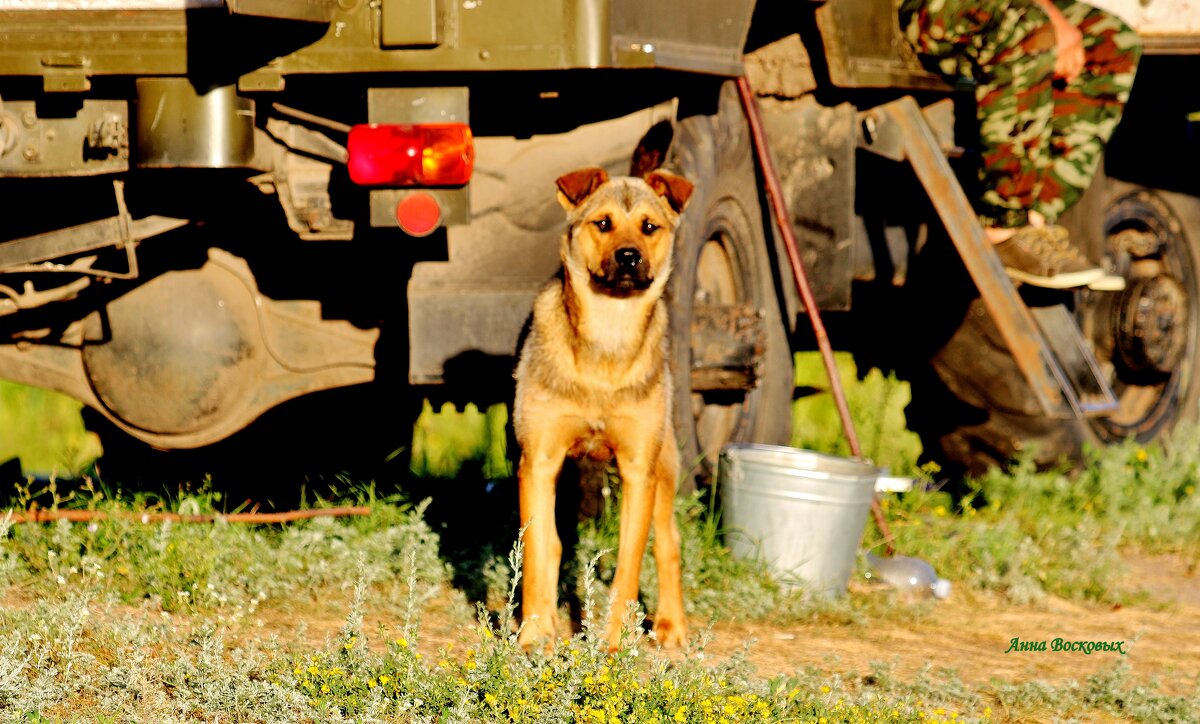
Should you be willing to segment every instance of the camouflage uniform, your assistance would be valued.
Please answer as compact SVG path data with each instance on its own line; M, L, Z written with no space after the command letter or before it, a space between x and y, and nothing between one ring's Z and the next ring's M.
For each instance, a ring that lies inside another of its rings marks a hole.
M1056 56L1055 35L1047 14L1032 0L905 0L901 7L901 25L921 56L945 75L974 80L982 151L981 179L984 191L977 207L985 226L1016 227L1027 223L1029 209L1040 211L1051 223L1078 199L1096 174L1104 146L1118 122L1132 85L1142 47L1135 33L1118 18L1102 10L1068 0L1054 0L1056 6L1082 31L1085 60L1082 72L1070 84L1053 76Z

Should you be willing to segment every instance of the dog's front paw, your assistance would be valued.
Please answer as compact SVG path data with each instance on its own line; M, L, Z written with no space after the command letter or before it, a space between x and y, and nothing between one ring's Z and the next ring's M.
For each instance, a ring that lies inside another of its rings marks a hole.
M532 616L524 621L518 636L518 645L526 650L530 650L540 645L552 645L557 635L553 620L547 617L539 616Z
M683 647L687 640L687 627L686 620L681 617L660 617L655 620L654 628L655 638L661 647L674 649Z

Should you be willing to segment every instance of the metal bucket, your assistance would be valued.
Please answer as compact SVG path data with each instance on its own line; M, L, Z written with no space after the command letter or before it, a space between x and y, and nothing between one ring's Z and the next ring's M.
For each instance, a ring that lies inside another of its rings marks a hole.
M877 479L884 470L855 459L832 456L796 448L755 444L730 444L720 454L718 481L725 529L732 531L726 541L738 557L762 557L780 581L838 597L845 593L866 523Z

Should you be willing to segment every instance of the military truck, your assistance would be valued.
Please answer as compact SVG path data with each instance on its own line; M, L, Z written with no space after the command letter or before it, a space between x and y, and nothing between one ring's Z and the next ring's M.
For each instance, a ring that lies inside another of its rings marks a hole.
M768 139L819 306L829 314L835 340L866 364L898 370L914 384L910 420L932 454L974 470L1038 441L1043 460L1076 451L1083 441L1151 437L1197 411L1199 202L1196 178L1198 87L1175 82L1200 70L1200 32L1189 9L1191 0L1122 2L1149 31L1138 87L1108 159L1109 173L1073 215L1092 256L1129 276L1123 294L1017 294L982 238L959 181L970 176L970 97L925 71L900 35L892 0L780 1L482 0L0 0L0 377L71 394L121 436L158 450L203 449L238 433L265 414L288 419L296 401L335 389L368 390L356 400L381 410L448 389L504 386L535 294L556 271L562 219L552 191L557 175L588 164L625 174L634 158L664 163L697 183L680 235L671 290L677 424L685 457L702 476L728 440L788 441L794 352L810 341L778 228L767 211L747 119L732 80L746 72L760 99ZM316 430L343 425L324 416L310 422Z

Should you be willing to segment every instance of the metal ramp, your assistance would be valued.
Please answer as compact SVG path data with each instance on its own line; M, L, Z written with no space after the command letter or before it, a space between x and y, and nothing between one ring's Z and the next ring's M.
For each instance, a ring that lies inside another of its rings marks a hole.
M1103 375L1087 341L1064 305L1030 309L1021 299L978 221L977 217L920 108L910 96L861 113L860 147L896 161L908 161L928 194L1015 361L1026 378L1040 406L1048 416L1066 419L1111 413L1119 407L1115 395Z

